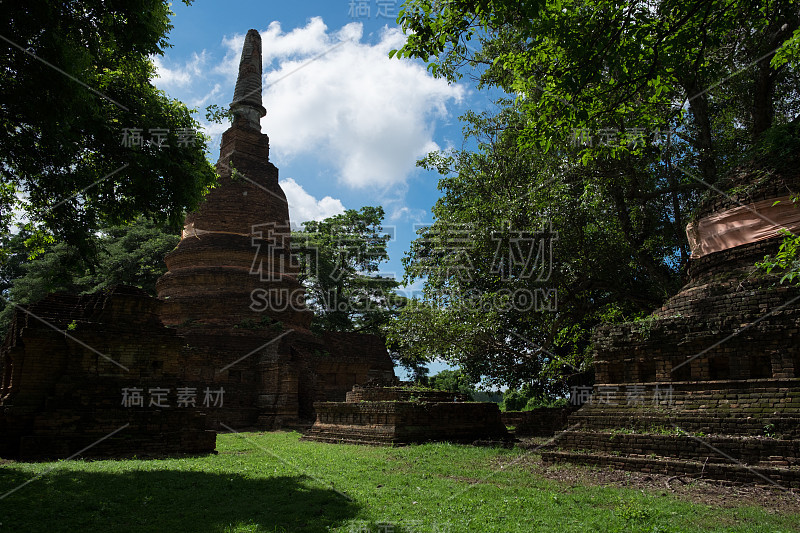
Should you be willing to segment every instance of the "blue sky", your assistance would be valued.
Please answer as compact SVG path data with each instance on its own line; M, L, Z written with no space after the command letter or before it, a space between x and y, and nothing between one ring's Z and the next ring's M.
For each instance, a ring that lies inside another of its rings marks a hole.
M430 209L438 197L438 174L416 168L415 161L429 151L462 146L461 124L457 118L468 109L481 109L492 105L488 97L465 84L451 85L431 77L419 61L388 59L388 51L401 46L405 38L394 20L402 2L389 0L314 2L200 1L188 7L176 1L172 7L174 14L169 40L173 47L156 60L159 77L153 82L169 95L201 110L211 104L226 106L231 102L241 46L246 31L253 27L262 34L265 78L264 105L268 112L262 121L262 131L270 135L271 159L280 169L280 181L289 199L292 223L371 205L382 205L386 211L385 225L394 227L396 238L389 246L391 261L383 267L384 273L402 277L401 259L414 235L414 225L432 222ZM211 161L218 158L219 137L228 125L206 124L203 112L197 114L212 139Z
M167 94L201 110L211 104L226 106L231 102L244 34L252 27L262 35L265 88L262 99L268 115L262 119L262 131L270 136L270 159L280 170L280 180L289 200L292 223L321 218L366 205L382 205L386 212L385 225L393 228L395 238L389 245L390 260L381 272L402 278L401 260L414 236L415 225L433 222L430 210L438 197L438 175L415 167L416 160L432 150L463 146L459 117L468 109L477 111L494 107L488 94L477 91L467 83L451 85L431 77L420 61L388 59L389 50L401 47L405 39L395 20L402 3L398 0L277 2L267 1L199 1L188 7L175 1L169 42L173 45L164 56L155 58L159 77L153 82ZM228 125L206 124L203 111L196 116L212 138L210 160L217 160L220 135ZM443 366L435 364L433 374Z

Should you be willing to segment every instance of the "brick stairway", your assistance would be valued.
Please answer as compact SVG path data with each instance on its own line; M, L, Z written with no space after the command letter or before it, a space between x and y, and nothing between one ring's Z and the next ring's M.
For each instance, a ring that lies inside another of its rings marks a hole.
M784 488L800 488L800 378L779 380L765 379L738 381L647 383L645 387L669 392L657 402L629 403L631 398L622 385L605 385L595 388L592 401L570 416L568 428L557 436L541 455L547 463L562 461L630 470L722 480L732 482L754 482L760 484L775 484Z

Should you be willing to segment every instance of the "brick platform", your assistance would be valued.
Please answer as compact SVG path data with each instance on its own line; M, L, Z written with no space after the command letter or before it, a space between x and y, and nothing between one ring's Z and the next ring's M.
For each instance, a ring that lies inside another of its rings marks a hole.
M378 385L356 386L347 396L347 402L321 402L314 405L317 415L316 421L304 439L324 442L358 444L384 445L405 444L438 441L469 443L477 441L510 441L510 437L501 419L499 410L496 403L453 401L454 395L446 392L417 390L399 386L386 387Z

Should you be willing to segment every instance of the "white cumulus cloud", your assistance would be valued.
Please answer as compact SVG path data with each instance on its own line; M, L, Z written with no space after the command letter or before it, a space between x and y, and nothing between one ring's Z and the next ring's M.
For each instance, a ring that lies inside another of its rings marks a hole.
M344 212L345 208L340 200L327 196L319 200L314 197L304 190L304 188L293 179L289 178L280 181L280 185L286 195L289 207L290 219L293 225L298 225L304 221L315 220L321 220Z
M160 88L165 89L188 86L193 80L202 75L208 58L205 49L199 54L193 53L191 58L185 62L183 66L175 66L171 68L166 65L164 59L156 55L150 57L156 68L156 77L155 82Z
M264 104L269 113L262 121L262 129L270 135L272 152L279 163L301 157L315 158L319 163L332 165L340 182L354 188L374 188L382 192L403 184L414 171L416 159L439 147L433 140L434 121L448 116L447 103L460 101L464 96L464 89L430 76L422 65L408 60L388 59L389 50L401 47L406 38L398 28L385 28L375 45L362 42L362 23L351 23L336 31L330 31L321 18L315 17L304 27L284 32L278 22L273 22L262 35L265 76ZM214 69L235 80L244 35L238 35L222 41L228 49L225 60Z

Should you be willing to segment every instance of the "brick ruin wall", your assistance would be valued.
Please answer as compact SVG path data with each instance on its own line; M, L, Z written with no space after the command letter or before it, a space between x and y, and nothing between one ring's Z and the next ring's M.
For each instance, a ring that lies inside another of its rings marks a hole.
M318 401L345 401L347 394L357 385L362 385L372 381L382 381L394 379L394 365L389 356L382 338L374 335L344 332L326 332L321 335L326 350L313 354L312 370L318 384L314 398Z
M119 287L112 292L88 296L56 294L28 307L29 314L18 309L10 332L2 349L2 386L0 396L0 455L26 460L69 456L89 446L82 456L159 455L181 453L209 453L215 449L215 432L208 431L205 412L191 407L177 408L175 396L178 387L192 386L182 379L178 356L182 341L173 331L160 325L158 318L158 301L135 289ZM171 389L167 397L173 407L163 408L148 405L147 390L152 389ZM144 406L122 406L125 388L143 390ZM54 330L35 315L62 331ZM122 365L124 369L109 361L106 357Z
M502 440L509 437L501 418L498 407L493 403L465 402L449 402L360 401L356 402L323 402L315 404L318 419L304 438L321 441L366 444L407 444L433 441L472 442L479 440Z
M361 334L293 332L270 344L281 331L273 325L264 328L190 325L178 328L164 328L159 319L162 302L134 288L119 287L108 293L84 296L53 294L27 310L50 323L61 332L19 310L2 351L0 382L0 456L25 458L66 457L127 424L131 425L90 450L84 455L150 455L211 452L215 445L214 430L241 429L307 428L315 421L314 401L343 401L347 392L356 384L394 376L393 365L380 338ZM148 389L169 389L168 408L149 407ZM144 406L122 407L123 389L143 389ZM177 407L178 388L196 390L195 407ZM120 363L127 371L102 358L94 350ZM208 405L203 405L207 388L210 394Z
M800 332L800 307L794 299L800 297L800 288L780 285L776 276L769 276L754 270L753 263L776 250L776 242L764 242L713 254L693 265L693 279L679 294L672 298L649 320L599 327L594 337L596 353L595 360L596 383L602 384L800 378L800 343L794 342Z
M768 316L731 337L743 324L751 324L765 314L739 315L702 320L692 317L664 319L642 324L629 324L603 328L605 336L596 340L598 351L595 363L596 380L598 384L707 381L760 379L781 379L800 378L800 345L787 344L786 339L799 333L796 320L800 320L800 310L788 310L778 315ZM772 295L767 294L753 299L764 301L770 300ZM787 294L782 288L774 292Z
M673 429L675 424L685 431L705 434L753 436L765 436L769 434L788 439L800 438L800 381L793 379L765 380L645 384L643 389L636 390L633 396L629 386L596 386L592 400L569 417L570 424L579 424L582 429L596 431L618 428L642 431Z

